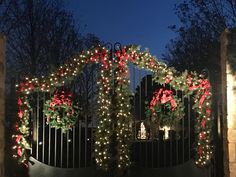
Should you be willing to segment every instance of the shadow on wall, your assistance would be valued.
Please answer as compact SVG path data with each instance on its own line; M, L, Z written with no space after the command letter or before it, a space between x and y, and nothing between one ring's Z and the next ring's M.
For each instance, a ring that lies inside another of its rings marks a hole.
M185 163L185 164L169 168L156 169L154 168L132 168L128 174L124 177L146 177L144 176L153 177L187 177L191 175L191 177L208 177L209 175L209 170L205 168L201 169L196 166L193 161L189 161ZM94 168L66 168L68 169L62 168L54 167L46 165L38 161L32 157L30 157L29 170L29 176L32 177L69 177L67 176L74 177L79 177L77 176L86 177L104 177L104 174L100 173Z

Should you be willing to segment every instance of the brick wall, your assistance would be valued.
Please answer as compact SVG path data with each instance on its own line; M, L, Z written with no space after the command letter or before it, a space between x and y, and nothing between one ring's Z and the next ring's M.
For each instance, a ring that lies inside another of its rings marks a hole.
M227 29L222 33L221 40L221 58L222 80L222 103L223 129L224 147L224 151L225 177L236 177L236 29Z
M4 129L5 111L5 40L4 36L0 34L0 177L4 177L4 158L5 150L4 152L5 146Z

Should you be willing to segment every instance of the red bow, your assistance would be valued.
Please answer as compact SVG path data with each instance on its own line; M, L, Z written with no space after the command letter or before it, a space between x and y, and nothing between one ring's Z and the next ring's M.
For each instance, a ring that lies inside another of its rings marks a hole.
M161 103L163 104L171 100L172 100L172 91L170 90L166 90L162 92L164 93L163 94L161 99Z
M168 102L169 101L170 101L172 109L173 110L175 110L176 106L177 108L177 104L175 100L176 99L174 99L172 94L173 94L171 90L167 90L159 89L158 93L157 91L155 92L154 93L153 97L150 103L150 108L154 113L154 108L155 106L158 102L159 100L161 104L164 104ZM161 95L162 93L162 97Z

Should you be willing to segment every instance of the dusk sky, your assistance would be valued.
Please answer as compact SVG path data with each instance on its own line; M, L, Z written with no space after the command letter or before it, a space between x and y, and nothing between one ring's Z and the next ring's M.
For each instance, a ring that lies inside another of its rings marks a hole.
M103 41L112 43L119 42L123 45L132 44L137 44L142 46L142 48L149 48L151 53L161 59L161 55L165 50L165 46L168 42L168 41L176 36L168 27L169 25L178 24L179 22L173 10L175 5L178 1L176 0L148 0L144 1L130 0L121 0L117 1L111 0L71 0L67 2L66 7L74 14L75 22L79 24L82 32L85 33L92 33L99 37Z

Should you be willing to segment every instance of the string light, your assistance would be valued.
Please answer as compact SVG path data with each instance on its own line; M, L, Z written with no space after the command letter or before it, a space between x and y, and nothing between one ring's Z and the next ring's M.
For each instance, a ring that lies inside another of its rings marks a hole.
M158 61L148 51L140 52L139 46L131 45L120 50L118 55L120 59L123 58L127 59L127 56L129 56L130 61L134 63L137 67L142 68L153 73L153 77L154 81L162 85L169 84L173 89L182 91L186 95L194 95L194 103L193 108L198 114L197 119L195 122L197 127L195 130L197 146L196 156L195 163L199 166L205 166L210 163L213 152L213 148L211 144L212 136L212 126L213 122L211 112L211 99L212 101L211 87L209 81L206 79L204 79L195 72L191 72L189 73L186 71L180 75L174 68L168 68L166 64ZM117 74L118 75L117 80L121 79L119 71ZM127 85L124 79L123 83L122 88ZM199 137L201 132L204 132L204 136ZM124 74L128 72L125 68ZM117 167L122 167L120 163Z
M100 47L87 51L83 51L82 54L72 60L68 63L60 67L56 72L52 73L47 77L35 78L25 78L22 83L16 85L16 88L19 93L26 95L36 91L49 92L59 86L63 86L66 80L69 81L79 74L87 63L97 63L101 65L100 78L98 82L99 88L98 102L99 106L98 115L98 124L95 139L95 159L98 167L107 170L111 161L110 146L111 137L113 133L112 129L112 121L111 117L112 113L111 102L111 93L112 83L114 80L117 84L115 91L118 96L116 99L116 108L115 112L116 118L115 120L117 125L115 129L117 137L117 147L118 151L117 158L117 167L120 169L124 169L130 166L130 151L129 147L132 139L132 131L130 125L132 121L130 110L130 100L129 83L130 83L127 63L131 62L138 67L146 70L152 72L154 81L161 84L170 84L173 89L182 91L187 95L194 95L194 104L193 108L198 113L198 117L196 121L196 127L199 128L195 130L197 143L196 164L202 166L209 164L213 152L211 142L212 131L211 98L210 85L207 79L203 79L194 72L189 73L185 72L180 75L175 69L167 67L165 63L157 61L148 51L141 52L138 46L132 45L122 48L121 50L117 51L113 60L116 62L114 67L109 59L110 58L108 50ZM29 126L27 122L29 119L29 115L28 117L30 107L26 106L25 110L29 111L24 115L24 119L19 120L25 120L24 129L19 123L18 134L16 135L23 135L24 145L16 145L16 149L20 149L18 153L22 155L22 150L28 148L29 143L27 142L28 133L22 133L23 129L27 132ZM205 132L204 136L199 136L200 132ZM28 158L24 157L23 162ZM114 73L116 78L112 77Z
M20 96L17 103L18 105L18 117L16 125L16 134L14 135L12 135L12 137L15 141L15 146L14 144L13 148L15 151L15 155L14 153L13 157L18 158L18 162L27 165L27 149L28 151L31 147L28 141L29 137L29 120L30 114L29 112L31 108L29 103L28 100L27 96Z

